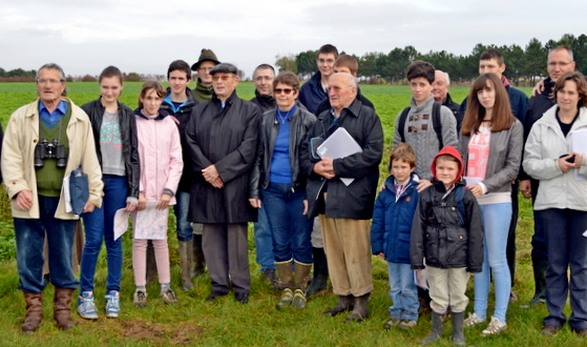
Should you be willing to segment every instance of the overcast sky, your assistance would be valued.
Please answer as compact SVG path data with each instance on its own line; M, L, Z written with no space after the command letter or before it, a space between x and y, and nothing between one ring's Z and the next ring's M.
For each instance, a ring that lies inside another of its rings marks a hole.
M550 39L558 40L566 32L577 36L587 31L587 2L582 0L531 1L527 0L461 0L299 0L295 1L275 0L191 0L143 0L139 1L121 0L0 0L0 67L9 70L16 68L36 69L46 62L60 63L67 74L78 75L88 74L97 75L106 65L115 65L125 72L165 74L171 60L183 59L191 64L195 62L202 48L212 48L220 60L233 63L250 75L255 66L261 63L274 64L276 55L296 54L302 51L318 49L324 43L334 44L341 51L362 55L367 52L388 52L394 48L411 45L421 52L446 50L455 54L469 54L477 43L503 45L518 44L523 47L534 37L544 43Z

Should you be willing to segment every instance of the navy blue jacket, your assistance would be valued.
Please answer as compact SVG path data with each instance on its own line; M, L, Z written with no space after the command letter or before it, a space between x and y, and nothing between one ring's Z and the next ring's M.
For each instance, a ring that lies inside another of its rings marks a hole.
M395 179L392 175L386 179L385 184L386 189L380 192L376 200L371 228L371 235L372 253L376 255L383 252L386 260L393 263L410 264L410 243L412 224L415 212L417 208L418 200L417 184L414 180L415 174L413 173L406 189L396 202L396 197L394 183Z
M197 103L197 101L193 98L192 93L187 87L186 92L187 100L183 103L179 109L175 109L175 106L167 98L171 92L170 88L167 88L167 93L161 106L161 109L166 111L168 114L172 115L177 119L182 149L182 154L184 165L182 175L178 186L178 190L184 192L190 192L193 178L192 170L189 164L191 159L188 148L186 137L186 127L189 122L191 116L192 110Z
M300 89L299 101L314 115L318 116L317 110L322 101L328 98L327 94L322 87L321 80L321 74L318 70L306 83L304 83Z

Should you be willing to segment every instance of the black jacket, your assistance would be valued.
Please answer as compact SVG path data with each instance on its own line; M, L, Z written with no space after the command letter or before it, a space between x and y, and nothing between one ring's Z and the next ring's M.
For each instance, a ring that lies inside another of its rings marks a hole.
M412 228L410 252L412 269L424 269L423 261L425 257L426 265L442 269L466 267L468 272L480 272L483 260L483 241L481 213L475 198L469 190L465 188L463 200L466 216L459 216L457 205L454 200L455 188L443 199L446 189L442 182L434 180L433 185L420 193L420 197ZM456 185L464 185L464 180Z
M333 126L334 116L329 112L323 112L310 130L302 145L300 153L300 160L303 172L308 176L306 192L309 203L309 216L313 217L319 213L323 213L330 218L371 219L373 212L374 201L377 189L379 174L379 164L381 160L383 148L383 132L379 117L372 108L363 105L361 101L355 99L350 106L342 110L337 122ZM327 180L313 172L313 167L319 160L313 157L310 143L313 138L326 138L334 132L338 126L346 129L362 149L362 152L343 158L333 160L336 177ZM339 178L354 178L353 182L347 187ZM326 189L328 193L327 201L324 201L324 193Z
M251 180L249 198L260 199L260 190L266 188L269 183L269 174L274 148L280 125L276 120L276 109L264 112L261 124L260 131L260 135L256 162L251 176ZM292 188L296 191L301 191L305 189L306 177L301 171L299 160L299 152L300 146L310 128L316 121L316 117L309 112L298 107L291 119L290 130L289 153L292 181Z
M448 92L446 98L442 101L442 105L443 105L449 108L453 113L457 122L457 130L459 134L460 132L461 124L463 119L459 117L459 113L460 105L452 100L452 99L449 93Z
M270 95L263 95L259 94L258 90L255 90L255 97L250 100L252 102L260 108L262 114L270 110L274 110L276 106L276 102L274 97Z
M251 102L239 99L235 91L227 100L223 109L220 100L214 95L210 102L199 104L194 107L191 117L186 129L186 136L189 153L191 157L190 164L193 175L193 181L190 198L189 220L198 223L244 223L256 220L257 212L248 202L250 176L256 156L260 117L258 107ZM200 170L211 165L215 166L224 184L223 188L219 189L206 182Z
M123 146L123 156L128 184L129 189L128 196L138 198L139 192L140 167L139 160L136 124L135 120L134 113L129 107L118 102L119 123ZM100 133L103 117L105 110L99 99L92 101L81 106L84 111L89 117L91 122L98 159L102 167L102 155L100 149Z
M193 97L191 91L186 88L186 93L187 99L180 109L175 112L173 107L171 106L165 98L160 108L165 111L170 115L174 116L178 121L178 127L182 149L183 159L184 165L182 175L178 186L178 190L184 192L190 192L192 183L192 171L189 164L191 159L190 157L186 139L185 130L191 116L191 113L194 107L197 103ZM168 87L166 99L170 92Z
M555 105L555 101L552 95L555 83L549 77L544 80L544 90L538 95L532 97L529 101L526 114L524 120L524 143L526 142L533 124L541 118L546 111ZM518 177L521 180L531 179L536 186L532 186L532 193L535 194L535 188L537 193L538 181L533 179L527 174L524 171L522 167L521 168Z

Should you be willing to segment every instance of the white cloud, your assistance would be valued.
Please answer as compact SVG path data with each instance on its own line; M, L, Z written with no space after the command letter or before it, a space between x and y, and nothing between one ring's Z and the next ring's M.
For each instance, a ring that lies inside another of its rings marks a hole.
M340 50L361 55L367 52L387 52L396 47L411 45L420 51L443 50L457 54L469 54L476 43L517 44L524 47L533 36L544 42L560 38L565 32L579 35L584 32L584 17L587 12L587 3L567 0L557 0L556 9L565 9L564 16L554 12L555 4L543 5L534 1L476 0L468 1L446 0L441 2L432 0L331 0L311 1L259 0L252 2L235 0L195 1L176 0L154 1L104 0L91 2L67 0L12 2L0 0L0 67L7 69L17 68L34 69L48 61L58 62L71 74L97 74L105 65L116 64L124 70L145 73L162 73L173 59L184 59L191 64L196 60L201 48L212 48L220 59L232 62L250 74L255 66L262 62L274 64L275 56L315 49L325 43L335 44Z

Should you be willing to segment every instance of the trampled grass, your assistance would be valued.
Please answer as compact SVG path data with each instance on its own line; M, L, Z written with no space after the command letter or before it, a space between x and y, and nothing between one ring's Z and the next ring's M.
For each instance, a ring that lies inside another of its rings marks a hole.
M249 235L250 262L252 277L251 302L247 305L237 304L232 296L227 296L212 304L203 301L209 292L209 280L206 275L195 280L195 289L186 293L181 290L176 236L170 231L169 239L172 270L172 285L178 295L179 304L166 307L158 297L159 289L157 284L148 285L149 301L147 308L140 309L133 306L131 297L134 289L130 252L131 234L124 235L125 253L122 287L122 313L119 319L111 320L103 317L106 269L105 252L100 255L96 277L96 301L101 313L100 319L94 322L84 321L74 314L77 325L68 332L59 331L52 322L52 286L45 289L44 321L39 331L30 336L20 334L20 325L25 312L22 294L17 290L18 278L14 258L0 263L0 335L0 346L161 346L172 345L191 346L195 345L214 346L408 346L417 345L430 329L430 314L422 316L416 328L408 332L397 330L386 331L381 327L387 318L387 309L389 305L386 263L373 257L373 275L375 288L370 301L371 317L362 324L343 324L344 315L333 318L323 315L323 311L334 305L337 299L329 292L311 299L306 309L277 311L275 305L279 296L262 279L256 263L251 231ZM521 198L521 209L517 235L517 269L514 290L520 299L510 304L508 315L508 329L499 336L487 338L480 337L481 327L465 331L469 346L586 346L585 341L566 329L554 337L545 337L540 334L541 319L547 314L544 305L528 309L520 308L532 298L533 290L532 270L530 264L530 239L532 232L532 214L529 202ZM382 120L385 133L385 157L389 155L395 116L408 104L410 88L403 86L362 86L362 92L373 101ZM34 84L0 84L0 118L4 124L14 109L35 99ZM78 105L98 97L97 83L69 83L68 93ZM9 237L13 232L7 204L5 198L0 201L0 235ZM134 109L140 83L126 83L122 101ZM239 96L248 99L254 95L252 83L240 83ZM457 87L450 91L456 101L462 100L468 91L463 87ZM450 324L447 324L445 337L437 346L449 346ZM473 296L471 280L468 293L471 300L468 312L472 309ZM170 229L174 230L174 217L170 217ZM387 160L381 166L383 179ZM490 313L494 303L490 298Z

